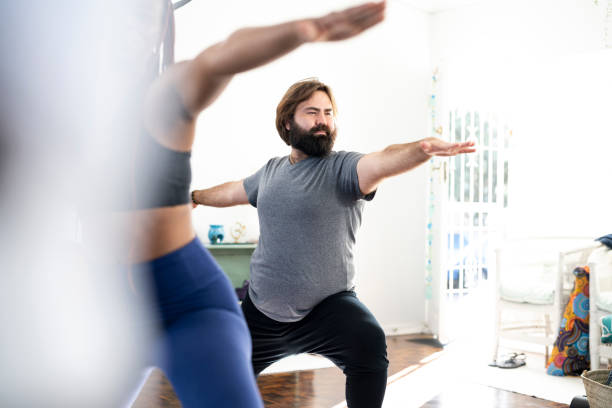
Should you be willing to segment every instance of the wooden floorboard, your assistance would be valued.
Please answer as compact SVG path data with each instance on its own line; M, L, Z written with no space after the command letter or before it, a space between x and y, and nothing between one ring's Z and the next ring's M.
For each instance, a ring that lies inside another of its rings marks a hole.
M525 395L476 384L469 384L458 390L444 392L425 404L420 408L443 408L458 407L456 408L471 407L512 408L567 408L569 405L543 400Z
M344 391L345 377L339 369L332 367L313 370L263 375L258 378L257 382L266 408L327 408L331 407L344 399ZM444 392L425 404L423 408L487 407L504 408L514 407L527 408L567 408L568 405L551 402L524 395L479 385L471 385L460 390L451 390ZM389 375L393 375L409 366L417 364L425 358L441 350L429 335L405 335L387 337L388 353L390 362ZM182 407L170 384L162 372L155 369L145 384L132 408L177 408Z

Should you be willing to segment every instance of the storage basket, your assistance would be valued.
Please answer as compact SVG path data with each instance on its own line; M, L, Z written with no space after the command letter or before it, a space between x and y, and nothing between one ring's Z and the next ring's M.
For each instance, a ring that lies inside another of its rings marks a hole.
M590 408L608 408L612 407L612 386L607 386L605 385L611 370L594 370L592 371L584 371L581 376L585 387L586 393Z

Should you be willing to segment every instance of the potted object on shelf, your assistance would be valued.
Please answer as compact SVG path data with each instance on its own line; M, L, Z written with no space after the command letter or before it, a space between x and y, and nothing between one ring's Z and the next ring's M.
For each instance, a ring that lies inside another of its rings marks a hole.
M213 244L217 244L222 242L224 238L224 229L223 225L219 225L211 224L208 233L208 237L212 245Z

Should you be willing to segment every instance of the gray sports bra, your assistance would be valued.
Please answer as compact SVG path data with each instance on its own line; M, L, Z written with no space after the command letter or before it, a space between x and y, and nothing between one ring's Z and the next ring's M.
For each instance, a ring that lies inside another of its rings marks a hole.
M180 152L165 147L156 142L150 135L143 134L138 147L138 153L133 172L133 190L134 194L131 200L130 209L144 209L166 207L191 203L189 191L191 182L190 152Z

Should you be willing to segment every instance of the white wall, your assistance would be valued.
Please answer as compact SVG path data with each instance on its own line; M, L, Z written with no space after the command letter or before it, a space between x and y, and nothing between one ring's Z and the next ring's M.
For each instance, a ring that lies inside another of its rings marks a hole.
M598 6L591 0L483 0L472 5L432 14L431 30L432 62L437 63L443 59L460 59L467 64L474 57L480 60L484 58L502 59L507 63L520 56L527 56L533 59L538 59L551 56L597 50L602 48L604 41L604 2Z
M202 188L246 177L262 166L270 157L288 154L288 149L276 133L274 122L276 105L287 88L297 80L314 76L331 85L339 106L337 150L368 152L381 149L390 144L408 142L427 136L427 104L430 82L428 33L429 15L401 3L393 2L388 5L387 18L383 24L347 42L307 45L286 57L262 68L237 76L216 103L201 115L197 128L197 137L193 152L193 188ZM418 169L382 185L374 201L367 205L356 251L357 289L360 296L387 330L419 330L424 315L423 270L425 207L425 170ZM218 3L195 1L177 12L177 60L192 57L206 46L222 39L239 27L274 23L290 19L314 16L359 2L353 1L330 1L292 2L277 0L250 2L231 0ZM257 211L249 206L224 209L198 208L194 213L194 223L200 235L205 238L209 223L218 223L230 226L237 221L246 222L249 238L257 238Z
M517 0L481 2L477 5L433 14L431 28L432 64L443 67L441 75L448 85L441 96L452 104L499 112L507 119L513 131L510 176L510 204L507 221L509 233L544 235L583 235L595 237L610 232L611 220L607 204L612 197L609 187L607 164L612 150L612 132L610 94L612 87L612 50L604 51L604 2L598 5L589 0Z

